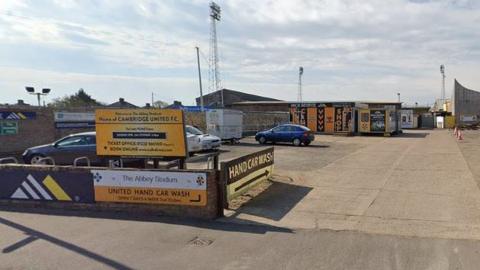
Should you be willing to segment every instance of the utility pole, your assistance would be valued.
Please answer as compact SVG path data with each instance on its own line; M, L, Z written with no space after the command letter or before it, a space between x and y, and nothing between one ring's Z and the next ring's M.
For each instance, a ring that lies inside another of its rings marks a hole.
M198 46L194 48L196 48L197 60L198 72L199 80L200 98L200 102L201 110L203 113L204 109L204 105L203 94L202 83L201 72L200 63L199 52L199 48Z
M302 102L302 78L303 72L304 70L302 66L300 66L299 69L299 74L298 87L298 91L297 100L298 102Z
M151 106L153 109L154 105L154 94L152 91L151 98Z

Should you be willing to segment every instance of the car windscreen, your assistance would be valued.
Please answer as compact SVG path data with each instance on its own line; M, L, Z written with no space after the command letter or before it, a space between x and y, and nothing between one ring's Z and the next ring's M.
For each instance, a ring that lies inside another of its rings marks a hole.
M194 127L190 126L186 126L186 132L189 133L196 135L202 135L203 133L202 131Z

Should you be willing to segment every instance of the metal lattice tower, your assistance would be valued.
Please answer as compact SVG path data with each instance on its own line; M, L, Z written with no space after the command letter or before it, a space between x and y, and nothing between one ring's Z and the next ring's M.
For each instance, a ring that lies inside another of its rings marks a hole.
M221 11L220 7L215 2L211 2L209 6L210 8L210 22L211 20L210 28L210 32L209 65L209 91L213 92L221 89L221 86L219 73L219 64L218 51L217 40L216 25L217 21L220 21L221 15L220 16ZM223 104L223 94L222 96L222 106Z
M442 75L442 82L441 95L442 107L445 102L445 76L446 78L445 73L445 66L442 64L440 67L440 71Z
M302 102L302 79L303 71L303 67L299 67L299 73L298 90L297 101L300 102Z

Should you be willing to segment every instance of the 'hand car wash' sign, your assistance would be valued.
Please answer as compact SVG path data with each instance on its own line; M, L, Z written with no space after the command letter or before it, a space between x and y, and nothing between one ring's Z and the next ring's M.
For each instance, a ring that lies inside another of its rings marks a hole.
M165 109L98 109L96 113L97 155L110 156L162 157L185 157L187 154L183 111L179 110Z
M274 148L272 147L267 149L257 152L232 160L226 162L222 162L222 170L224 174L224 178L226 183L226 190L227 200L231 200L235 197L240 195L263 181L268 179L273 173L274 157Z

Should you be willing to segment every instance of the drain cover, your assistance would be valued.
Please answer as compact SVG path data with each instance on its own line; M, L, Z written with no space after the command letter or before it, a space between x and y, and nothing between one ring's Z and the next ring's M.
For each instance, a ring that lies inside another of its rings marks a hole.
M212 244L213 242L213 240L201 238L200 237L196 237L190 241L189 242L188 244L191 246L195 246L199 247L208 246Z

